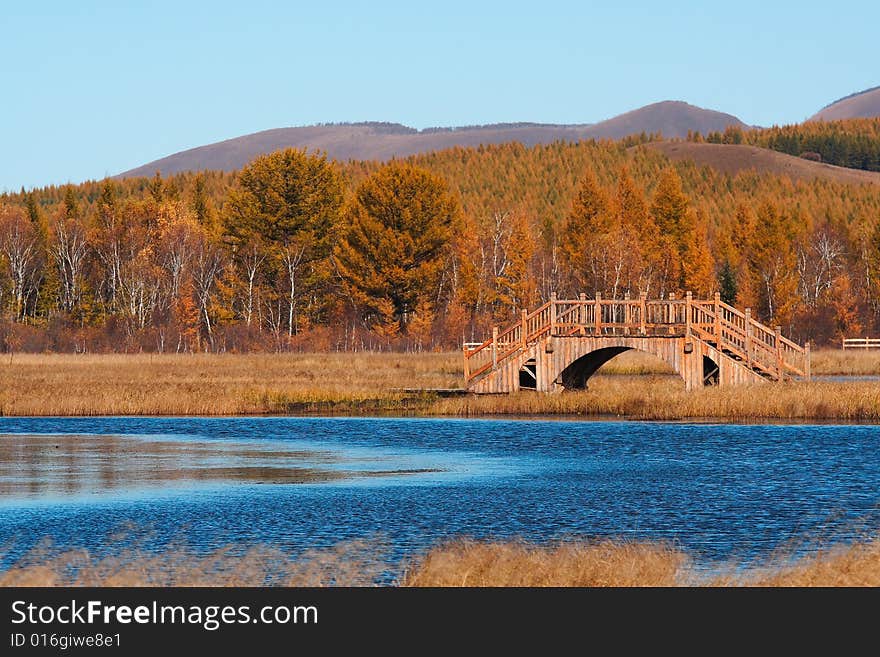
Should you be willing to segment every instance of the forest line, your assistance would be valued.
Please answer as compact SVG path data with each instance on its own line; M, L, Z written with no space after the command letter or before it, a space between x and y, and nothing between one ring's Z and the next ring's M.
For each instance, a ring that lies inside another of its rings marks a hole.
M105 180L4 195L0 200L0 338L5 351L219 351L447 349L486 335L493 325L514 322L520 309L536 306L551 295L660 296L687 291L706 298L714 292L799 339L822 343L875 330L878 320L880 249L880 195L876 186L839 184L821 180L795 183L785 177L751 172L732 177L686 162L674 164L631 139L618 142L559 143L533 147L511 144L431 153L388 164L365 162L333 163L319 154L290 150L263 156L235 174L208 172L147 179Z

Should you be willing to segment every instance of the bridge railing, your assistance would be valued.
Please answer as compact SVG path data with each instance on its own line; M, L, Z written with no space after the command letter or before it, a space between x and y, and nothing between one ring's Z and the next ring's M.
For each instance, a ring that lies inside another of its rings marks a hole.
M644 295L637 299L603 299L598 295L593 299L581 294L578 299L559 300L552 294L550 300L532 312L522 311L521 320L502 331L493 327L492 337L480 344L464 344L465 379L469 382L496 368L539 340L550 335L564 337L579 336L694 336L746 362L747 366L779 379L789 375L810 377L810 361L809 344L802 347L781 335L780 327L772 329L752 318L748 309L744 313L721 301L718 293L713 300L694 300L689 292L682 300L671 295L668 299L648 300Z
M841 345L843 350L850 349L860 349L865 350L876 349L880 349L880 339L876 338L843 338Z
M686 324L687 305L685 300L648 300L644 298L619 300L583 297L577 300L556 301L555 323L553 330L554 335L568 336L579 335L667 335L683 332Z
M552 323L553 301L551 300L530 313L523 309L520 321L503 331L499 331L498 327L493 328L492 337L475 346L469 343L464 345L465 369L465 379L469 381L493 369L523 349L549 334Z

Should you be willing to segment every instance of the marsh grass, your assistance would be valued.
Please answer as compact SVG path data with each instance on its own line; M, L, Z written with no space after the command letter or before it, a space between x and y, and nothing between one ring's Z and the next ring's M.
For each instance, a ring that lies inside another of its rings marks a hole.
M721 419L736 421L769 420L823 420L872 421L880 419L880 386L875 382L797 382L757 384L726 388L710 387L688 392L677 377L655 375L639 377L597 376L590 380L590 389L549 395L523 392L508 395L464 397L438 400L431 405L429 412L436 415L470 416L512 415L523 416L558 415L612 417L647 420Z
M378 540L350 540L325 549L308 549L295 557L279 548L262 545L244 547L231 545L205 553L195 552L183 544L173 545L159 554L137 546L127 546L122 542L106 555L96 555L84 550L57 550L48 542L34 548L4 572L0 572L0 586L230 586L370 586L380 579L386 566L383 560L386 551Z
M880 540L835 548L800 557L777 556L773 562L745 567L725 563L713 567L697 566L685 552L663 544L613 541L573 542L539 545L512 541L486 543L461 540L438 546L413 561L399 565L393 585L427 587L663 586L880 586ZM229 546L201 555L175 545L158 554L136 547L119 549L109 556L97 556L83 550L55 551L48 544L34 549L0 575L0 586L370 586L388 582L387 548L379 541L346 541L330 548L307 550L295 557L281 549L259 545L247 548Z
M813 372L820 375L862 376L869 375L880 375L880 350L863 350L821 349L813 352L811 360Z
M513 542L482 543L461 540L432 550L402 579L403 586L592 586L872 586L880 586L880 539L826 550L799 557L776 555L771 562L743 567L737 564L719 564L709 569L697 566L684 552L664 544L603 541L592 543L563 543L539 546Z
M228 355L17 355L0 360L0 414L20 416L312 414L474 416L513 415L525 416L560 415L665 420L708 418L735 420L819 420L874 421L880 419L880 385L875 381L827 381L771 383L731 388L707 388L688 393L666 364L651 355L629 351L612 360L590 382L589 390L552 394L525 392L508 395L441 397L430 392L411 394L403 389L457 388L462 385L462 359L459 353L427 353L415 354L355 353ZM864 375L880 372L880 352L818 351L813 359L815 374Z
M684 553L660 544L605 541L594 543L562 543L545 547L513 542L484 543L468 541L458 541L432 550L411 570L406 573L402 581L403 586L448 587L644 586L673 586L683 582L691 562Z
M828 549L796 560L788 560L757 573L746 572L735 579L722 579L712 583L718 585L737 584L763 586L855 586L876 587L880 586L880 540L875 540L844 547Z
M196 355L17 355L0 363L0 412L5 415L223 415L325 411L349 411L359 407L397 409L407 406L411 398L395 388L446 388L461 385L462 369L460 354L320 354Z

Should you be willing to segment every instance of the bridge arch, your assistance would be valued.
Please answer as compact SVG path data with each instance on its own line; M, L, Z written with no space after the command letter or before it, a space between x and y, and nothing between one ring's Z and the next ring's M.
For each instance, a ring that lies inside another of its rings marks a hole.
M649 354L666 363L683 381L688 389L718 384L720 368L716 354L696 349L692 342L682 337L669 339L655 339L625 336L614 337L609 336L594 338L590 337L550 339L538 355L536 369L544 372L548 386L545 390L557 389L570 390L586 389L590 378L606 363L623 353L630 351L638 351ZM542 386L538 384L535 388L541 390Z
M565 367L557 378L558 382L567 390L586 389L588 381L594 373L609 361L623 353L634 349L630 347L613 346L615 347L602 347L581 356Z
M619 355L628 351L639 351L657 357L670 365L678 376L687 384L687 381L680 371L676 368L676 364L645 350L627 346L614 346L610 347L600 347L578 358L567 365L561 372L557 378L557 382L566 390L586 389L590 378L604 365ZM702 380L704 385L717 385L719 368L717 363L708 356L702 356L703 376Z

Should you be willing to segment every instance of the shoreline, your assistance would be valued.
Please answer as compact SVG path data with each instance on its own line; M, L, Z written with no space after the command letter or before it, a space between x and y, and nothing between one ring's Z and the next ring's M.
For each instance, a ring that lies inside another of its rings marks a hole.
M369 417L507 419L573 421L636 421L731 424L880 424L880 352L855 354L838 351L821 351L816 354L815 381L766 382L734 387L709 387L687 392L682 381L657 359L638 352L619 355L590 380L589 389L556 393L517 392L503 395L443 394L431 391L460 388L463 374L460 353L364 353L124 355L48 355L20 354L0 364L0 417Z
M544 422L621 423L625 424L640 423L680 425L791 426L880 426L880 420L872 419L807 418L778 418L768 417L746 418L731 418L720 416L686 417L682 418L654 419L635 416L619 416L604 414L550 413L516 414L491 413L467 415L416 413L403 414L397 413L377 413L368 410L362 413L331 413L319 411L312 413L279 413L197 414L168 413L164 414L128 414L108 413L40 415L30 414L24 415L0 414L0 421L7 420L98 419L217 419L232 418L255 419L319 419L434 420Z

